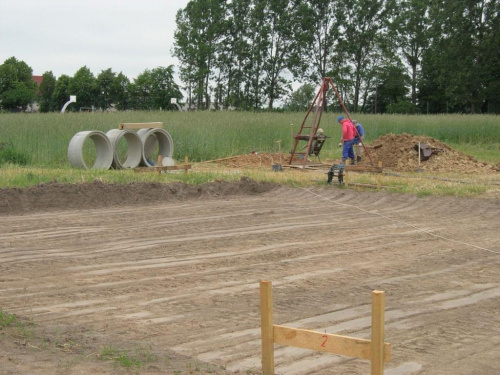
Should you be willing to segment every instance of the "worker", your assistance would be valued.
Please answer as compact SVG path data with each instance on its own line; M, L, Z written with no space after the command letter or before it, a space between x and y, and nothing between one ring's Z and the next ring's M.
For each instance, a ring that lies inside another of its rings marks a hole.
M359 163L362 161L363 151L363 146L362 141L363 143L364 135L365 133L361 123L360 124L357 120L353 119L352 121L355 126L356 130L356 131L353 143L354 152L356 157L356 162Z
M338 118L338 122L342 125L342 135L341 142L338 146L342 146L342 162L344 165L348 158L351 159L351 165L355 164L353 145L354 137L356 133L355 125L350 121L352 120L344 118L341 114Z
M324 131L322 128L318 128L316 134L313 138L313 143L312 141L311 147L309 151L309 155L311 155L314 153L315 156L319 158L319 152L320 152L324 142L325 142L327 138L329 138L325 133L324 135Z

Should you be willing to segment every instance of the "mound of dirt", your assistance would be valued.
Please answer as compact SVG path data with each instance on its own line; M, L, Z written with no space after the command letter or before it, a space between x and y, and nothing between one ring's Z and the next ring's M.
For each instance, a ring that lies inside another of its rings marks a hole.
M494 166L478 161L474 158L457 151L437 140L426 136L417 136L403 133L401 134L389 134L379 137L368 146L368 151L375 163L382 162L383 166L389 168L399 171L414 171L420 169L425 171L446 172L479 173L496 173ZM421 160L419 165L418 143L428 145L433 151L428 160ZM368 158L365 156L364 164L368 162Z
M276 188L275 184L264 182L257 182L246 177L242 177L238 182L219 181L198 185L190 185L182 183L172 183L168 184L154 183L108 184L100 182L77 184L64 184L56 183L42 184L28 188L0 189L0 214L16 214L29 213L50 210L86 209L116 206L151 204L164 201L183 200L195 198L216 198L230 196L259 194Z

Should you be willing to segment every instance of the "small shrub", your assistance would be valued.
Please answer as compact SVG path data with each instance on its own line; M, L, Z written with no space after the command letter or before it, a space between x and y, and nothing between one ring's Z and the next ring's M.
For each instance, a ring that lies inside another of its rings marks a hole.
M4 312L1 308L0 311L0 328L4 328L8 327L13 324L17 321L14 315Z
M29 158L24 154L20 152L15 149L12 143L0 143L0 165L7 163L22 165L28 165Z

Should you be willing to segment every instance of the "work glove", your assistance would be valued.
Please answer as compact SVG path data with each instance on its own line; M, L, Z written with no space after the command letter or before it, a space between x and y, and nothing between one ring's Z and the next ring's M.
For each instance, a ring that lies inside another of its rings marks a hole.
M338 147L342 147L342 143L340 143L339 142Z

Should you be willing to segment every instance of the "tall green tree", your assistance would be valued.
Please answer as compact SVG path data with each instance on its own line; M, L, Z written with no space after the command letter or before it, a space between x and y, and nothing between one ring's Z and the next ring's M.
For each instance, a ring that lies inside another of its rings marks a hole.
M341 3L341 7L339 7L337 17L342 20L342 26L344 30L336 50L337 54L341 57L343 64L349 66L348 70L351 75L351 83L354 88L352 108L354 112L358 111L360 96L363 83L367 81L372 81L377 66L377 62L380 58L380 46L384 37L385 20L390 16L392 8L390 3L385 0L346 0Z
M489 50L491 41L495 40L499 32L498 27L499 8L497 0L457 0L440 2L432 1L430 9L430 16L432 20L430 45L428 53L424 54L423 68L427 75L423 77L422 86L422 100L428 102L437 100L441 103L446 103L446 109L458 110L473 113L481 110L487 100L489 87L493 84L495 79L491 69L499 59L498 52L495 58ZM438 111L443 111L443 104L438 106L434 105ZM498 51L498 44L493 48Z
M96 81L97 102L97 106L101 107L104 112L111 106L111 104L115 103L116 95L114 91L115 87L114 82L116 78L116 74L115 74L111 68L104 70L97 76Z
M25 111L30 104L35 100L37 87L36 83L32 80L32 69L24 61L18 60L14 57L11 57L4 62L0 67L0 108L9 111Z
M390 43L386 49L386 53L393 53L402 55L404 61L409 67L411 78L411 102L417 105L417 88L421 63L422 55L429 43L429 29L430 25L429 14L429 1L423 0L396 0L396 9L395 16L389 24L390 34Z
M408 96L409 92L409 88L410 78L402 64L385 66L381 67L377 73L376 88L374 92L368 97L366 105L369 110L373 113L414 113L418 110L414 104L410 105L410 101Z
M300 77L300 69L308 79L317 84L332 70L332 56L335 47L340 37L342 23L338 16L337 8L340 3L329 0L311 0L307 1L300 1L298 10L300 23L298 28L301 32L296 34L300 41L298 47L301 53L302 63L293 68L296 77Z
M132 106L134 109L141 110L149 110L153 109L153 95L152 97L153 84L151 70L147 69L139 75L131 86Z
M245 72L248 68L250 56L250 46L249 42L250 36L248 11L251 7L252 0L233 0L227 4L227 21L222 27L224 32L220 42L216 51L216 68L218 71L216 75L216 102L226 107L232 106L239 107L248 107L246 98L244 96L245 76Z
M113 98L113 102L115 105L116 109L121 110L127 110L132 108L131 88L131 84L129 79L121 71L116 77L113 82L112 87Z
M265 86L264 91L267 97L268 110L272 110L276 100L284 96L291 88L291 80L285 77L284 73L292 70L294 65L300 63L300 53L299 47L300 41L295 38L294 28L292 27L302 15L298 12L302 9L293 3L287 0L268 0L264 12L267 21L262 30L264 38L262 46L265 50L263 69Z
M197 108L208 108L210 103L209 88L209 82L216 59L216 53L217 45L224 33L225 15L226 10L225 1L217 0L192 0L187 4L186 8L179 10L176 16L177 29L174 33L174 53L181 63L180 75L187 82L189 92L194 94ZM191 96L187 99L191 101Z
M485 8L486 22L488 32L485 34L482 46L484 52L483 63L486 68L485 77L485 91L486 99L483 105L482 111L489 113L500 113L500 54L499 50L500 42L500 2L496 1L497 2L489 2Z
M297 90L293 91L286 103L287 108L292 111L301 111L299 112L307 111L311 104L313 100L316 93L315 88L316 86L310 83L306 83L299 87Z
M64 105L70 98L70 91L70 83L72 78L67 75L63 75L59 76L56 82L52 98L52 106L53 104L52 110L56 111L60 111Z
M173 65L166 67L157 67L151 71L151 76L152 86L151 90L153 102L153 109L167 109L171 107L171 98L181 99L183 96L178 85L174 82L174 69Z
M93 107L97 106L98 96L98 91L97 86L96 79L90 69L85 66L77 71L71 80L69 87L70 95L77 95L77 101L76 103L77 107Z
M38 91L38 95L40 107L40 112L48 112L53 110L53 96L55 88L56 83L56 79L51 70L43 74L43 78Z
M263 78L264 64L266 57L266 49L267 41L265 29L267 23L266 12L267 0L252 0L252 5L249 11L249 30L250 36L248 41L249 45L249 51L248 62L245 66L244 73L246 83L244 89L244 94L246 106L245 109L259 109L263 102L264 88Z
M171 107L171 99L175 98L179 99L183 97L179 87L174 81L173 73L174 74L172 65L165 67L158 67L152 70L147 69L137 77L132 86L133 105L135 109L146 110L150 110L167 109Z

